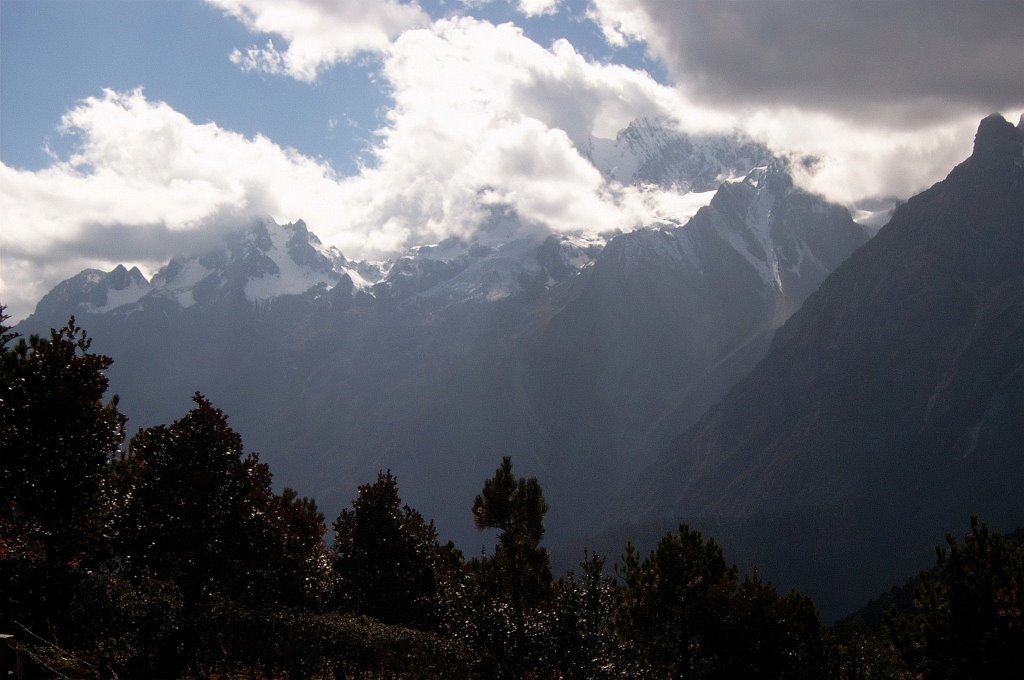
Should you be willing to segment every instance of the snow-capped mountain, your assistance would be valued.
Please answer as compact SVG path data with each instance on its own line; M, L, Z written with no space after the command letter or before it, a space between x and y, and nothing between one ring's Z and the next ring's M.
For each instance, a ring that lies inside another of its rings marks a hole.
M771 162L774 158L766 147L737 135L690 135L673 129L668 121L640 117L618 133L614 140L592 137L590 141L589 157L597 169L607 178L629 185L651 185L691 192L715 191L722 182L744 176L754 168Z
M298 295L314 289L326 290L335 286L345 276L364 282L362 277L334 248L325 248L317 237L309 232L303 221L279 226L268 217L256 221L244 230L228 235L226 243L221 247L199 255L174 258L152 278L150 296L173 300L184 309L225 295L241 295L250 302L259 303L286 295Z
M138 268L127 269L121 264L110 272L88 269L58 285L40 301L35 313L44 315L50 310L68 313L104 314L110 312L126 314L141 310L148 301L168 300L183 309L231 295L242 296L251 303L261 303L283 296L333 288L346 276L365 288L374 282L366 280L367 268L352 265L335 248L326 248L301 220L292 224L278 225L268 217L254 221L247 229L227 235L224 245L198 255L174 257L148 281Z
M591 264L605 244L605 239L596 235L550 235L542 241L528 237L519 237L489 245L481 240L466 241L453 236L435 245L416 247L403 257L379 265L382 275L380 280L368 289L374 296L449 304L473 301L493 302L515 296L528 288L547 287L564 281Z
M471 301L492 302L516 296L525 290L548 287L564 282L588 267L607 242L607 236L588 232L584 224L577 233L548 235L523 229L512 212L492 207L490 215L471 237L451 237L440 243L414 247L400 257L380 262L347 260L336 248L325 247L302 221L278 226L269 216L229 234L221 246L202 253L175 257L148 282L139 270L85 271L54 289L40 304L40 310L127 314L159 301L185 309L229 296L262 307L284 296L319 295L336 288L335 295L361 292L379 298L445 305ZM735 136L690 136L673 130L667 121L638 119L618 134L615 140L593 139L588 153L607 178L634 185L654 185L681 193L711 193L720 182L744 177L754 168L772 161L766 148Z
M108 273L97 269L87 269L55 286L37 305L35 314L49 317L83 312L101 314L136 302L150 292L152 287L140 270L136 266L129 270L121 264Z
M403 479L403 494L463 543L474 535L465 508L500 456L514 454L525 473L542 476L550 503L575 510L552 518L551 536L563 536L657 450L660 441L675 434L736 382L764 352L774 329L865 236L843 209L795 189L783 167L762 149L725 138L693 140L640 120L611 144L621 152L605 171L631 183L648 182L682 192L718 187L713 199L686 224L615 234L548 234L524 228L512 212L497 206L474 234L419 246L387 262L356 262L325 246L303 225L257 220L208 252L174 258L148 282L138 271L85 272L55 288L18 330L40 332L74 314L95 339L94 348L115 358L110 380L134 426L171 421L197 388L232 416L232 423L272 464L279 481L315 495L331 508L382 468L390 468Z

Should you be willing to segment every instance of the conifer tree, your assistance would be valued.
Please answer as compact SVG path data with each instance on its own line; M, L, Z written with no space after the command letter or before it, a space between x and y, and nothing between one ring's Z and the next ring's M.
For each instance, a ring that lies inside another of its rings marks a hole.
M474 499L473 510L475 524L478 529L494 528L499 531L498 542L493 555L476 560L473 564L485 589L490 588L497 597L506 598L512 609L514 630L511 658L519 661L525 656L525 614L528 609L536 606L551 597L551 571L549 553L539 545L544 533L544 518L548 508L537 478L516 478L512 471L511 457L506 456L492 478L485 481L482 492Z
M729 610L730 598L738 578L736 568L727 564L720 548L713 539L705 540L700 532L681 524L678 532L665 535L648 557L642 560L633 545L627 545L620 574L624 587L617 592L616 627L620 636L636 656L636 662L647 667L658 677L701 677L707 669L715 667L724 613Z
M125 419L118 409L116 396L108 403L102 402L109 383L104 371L113 363L110 358L90 352L91 341L72 317L64 328L51 330L48 340L33 335L29 340L19 339L2 323L7 318L0 307L0 503L0 531L4 531L3 544L31 551L33 544L41 547L42 556L50 567L62 567L79 560L96 546L89 546L99 534L108 464L123 442Z
M911 670L929 678L1019 678L1024 667L1024 544L1002 537L972 517L970 531L961 544L952 536L947 536L947 548L937 550L936 569L922 575L914 592L913 611L891 613L886 624L891 640Z
M173 582L180 588L187 602L196 602L213 593L252 602L264 602L278 590L270 576L280 577L274 568L274 559L280 556L283 538L276 521L269 468L254 454L245 454L241 437L228 426L226 416L198 392L193 397L196 407L169 426L162 425L141 430L131 441L128 454L116 467L116 481L121 501L114 524L122 567L126 573L145 575Z
M437 624L438 601L445 562L433 522L426 522L421 514L401 502L396 477L389 471L379 473L375 483L361 485L350 509L343 509L334 524L335 538L332 554L336 579L336 601L341 608L370 616L386 623L428 629Z
M712 538L705 540L701 533L681 524L678 532L665 535L647 558L641 560L636 549L628 545L620 574L624 586L616 591L615 627L626 652L626 661L657 677L716 678L801 678L834 676L832 647L811 600L794 592L781 597L772 585L761 580L756 572L740 583L736 566L728 566L721 549Z
M314 499L300 496L295 490L286 487L281 494L273 496L271 517L276 524L278 554L271 563L273 573L270 580L271 585L276 591L276 600L294 607L302 606L317 607L328 595L329 562L324 539L326 532L325 518Z

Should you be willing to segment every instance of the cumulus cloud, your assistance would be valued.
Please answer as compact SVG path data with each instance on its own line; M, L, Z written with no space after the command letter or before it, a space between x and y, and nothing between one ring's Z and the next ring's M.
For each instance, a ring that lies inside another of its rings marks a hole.
M528 17L538 16L557 13L560 0L518 0L518 10Z
M718 105L743 106L792 106L807 110L828 112L843 118L908 128L955 119L968 113L974 116L1024 105L1024 81L1021 77L1021 37L1024 33L1024 5L1017 0L989 0L982 2L915 0L888 3L805 0L766 0L754 3L715 2L675 3L652 0L594 0L591 12L611 44L621 45L630 40L645 41L653 55L664 61L676 82L694 99Z
M438 21L431 29L406 32L391 46L382 71L395 101L380 139L375 164L348 183L350 219L362 225L384 225L410 243L432 242L450 235L472 236L494 206L508 207L527 225L556 231L628 229L661 218L665 204L659 195L639 195L636 189L608 184L585 158L591 135L609 137L640 115L659 116L687 114L690 110L671 88L664 87L640 71L588 61L564 40L544 49L510 24L497 26L465 17ZM692 111L692 124L709 128L721 122Z
M287 75L306 82L314 81L321 69L365 51L379 52L386 49L393 39L407 29L430 24L429 16L414 2L407 4L391 0L231 0L206 0L212 5L240 21L251 31L258 34L276 34L288 44L282 51L270 38L263 47L252 46L245 50L235 49L230 56L231 60L245 69L262 71L277 75Z
M283 219L325 220L335 215L340 202L338 181L330 167L258 136L249 138L211 124L196 124L164 103L148 101L141 90L121 93L110 91L82 101L64 116L60 128L78 142L74 153L39 171L19 170L0 163L0 223L5 224L0 240L3 256L0 295L13 310L38 297L61 278L75 273L84 266L108 266L119 261L137 263L149 268L190 244L201 247L221 230L232 228L256 215L269 213Z
M981 117L997 109L1015 120L1024 101L1024 80L1020 76L1020 36L1024 30L1024 4L1011 0L976 3L918 0L897 3L770 0L754 3L670 3L653 0L593 0L589 12L611 46L624 46L633 41L644 42L649 52L666 64L679 94L693 105L713 111L784 156L817 158L812 167L797 166L797 184L846 205L876 196L908 197L942 178L950 168L970 153L974 131Z

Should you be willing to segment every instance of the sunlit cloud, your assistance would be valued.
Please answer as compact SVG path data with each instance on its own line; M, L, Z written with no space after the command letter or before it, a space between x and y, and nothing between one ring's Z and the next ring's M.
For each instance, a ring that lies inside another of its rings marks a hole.
M343 2L323 0L206 0L212 5L240 21L254 34L275 34L287 45L281 50L271 37L262 45L232 51L229 58L244 69L261 71L276 75L287 75L306 82L314 81L322 69L366 51L377 52L384 50L399 35L407 29L430 24L430 19L416 3L403 3L392 0L347 0Z

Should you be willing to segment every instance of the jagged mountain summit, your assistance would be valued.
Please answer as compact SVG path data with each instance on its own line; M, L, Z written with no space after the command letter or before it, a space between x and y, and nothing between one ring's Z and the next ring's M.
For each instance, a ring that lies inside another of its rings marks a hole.
M108 273L93 269L86 270L57 286L41 300L36 309L36 315L49 316L71 312L97 314L112 312L127 314L143 309L146 305L167 302L183 309L232 296L257 304L283 296L333 288L346 276L365 286L369 283L336 249L324 247L301 220L292 224L278 225L269 218L256 219L245 229L228 233L222 246L197 255L174 257L148 281L138 268L127 269L120 265Z
M640 517L684 519L709 526L732 551L759 563L770 576L808 593L833 616L913 573L948 529L975 513L1002 529L1024 523L1024 447L1024 129L993 115L980 124L972 155L944 180L899 207L890 223L835 271L776 334L769 353L728 395L670 447L621 503L622 508L643 508Z
M580 534L612 491L652 459L659 446L728 389L763 353L774 329L866 235L845 210L794 188L782 164L769 161L720 186L713 200L685 226L645 229L619 235L523 235L512 214L496 209L478 236L419 247L390 262L355 262L324 246L300 223L286 226L260 219L211 252L175 258L150 281L93 273L59 286L18 329L36 333L75 314L95 339L94 348L116 359L109 376L133 427L171 421L187 409L189 396L198 389L231 415L233 424L272 465L278 481L316 496L328 510L348 500L356 486L388 467L402 479L403 495L463 546L476 539L468 510L481 482L503 455L515 456L517 468L542 479L552 511L548 535L555 541Z
M668 121L640 117L618 133L615 139L591 138L588 156L604 177L629 185L649 185L695 192L715 191L722 182L743 177L754 168L767 165L776 159L765 146L735 134L692 135L675 130Z

